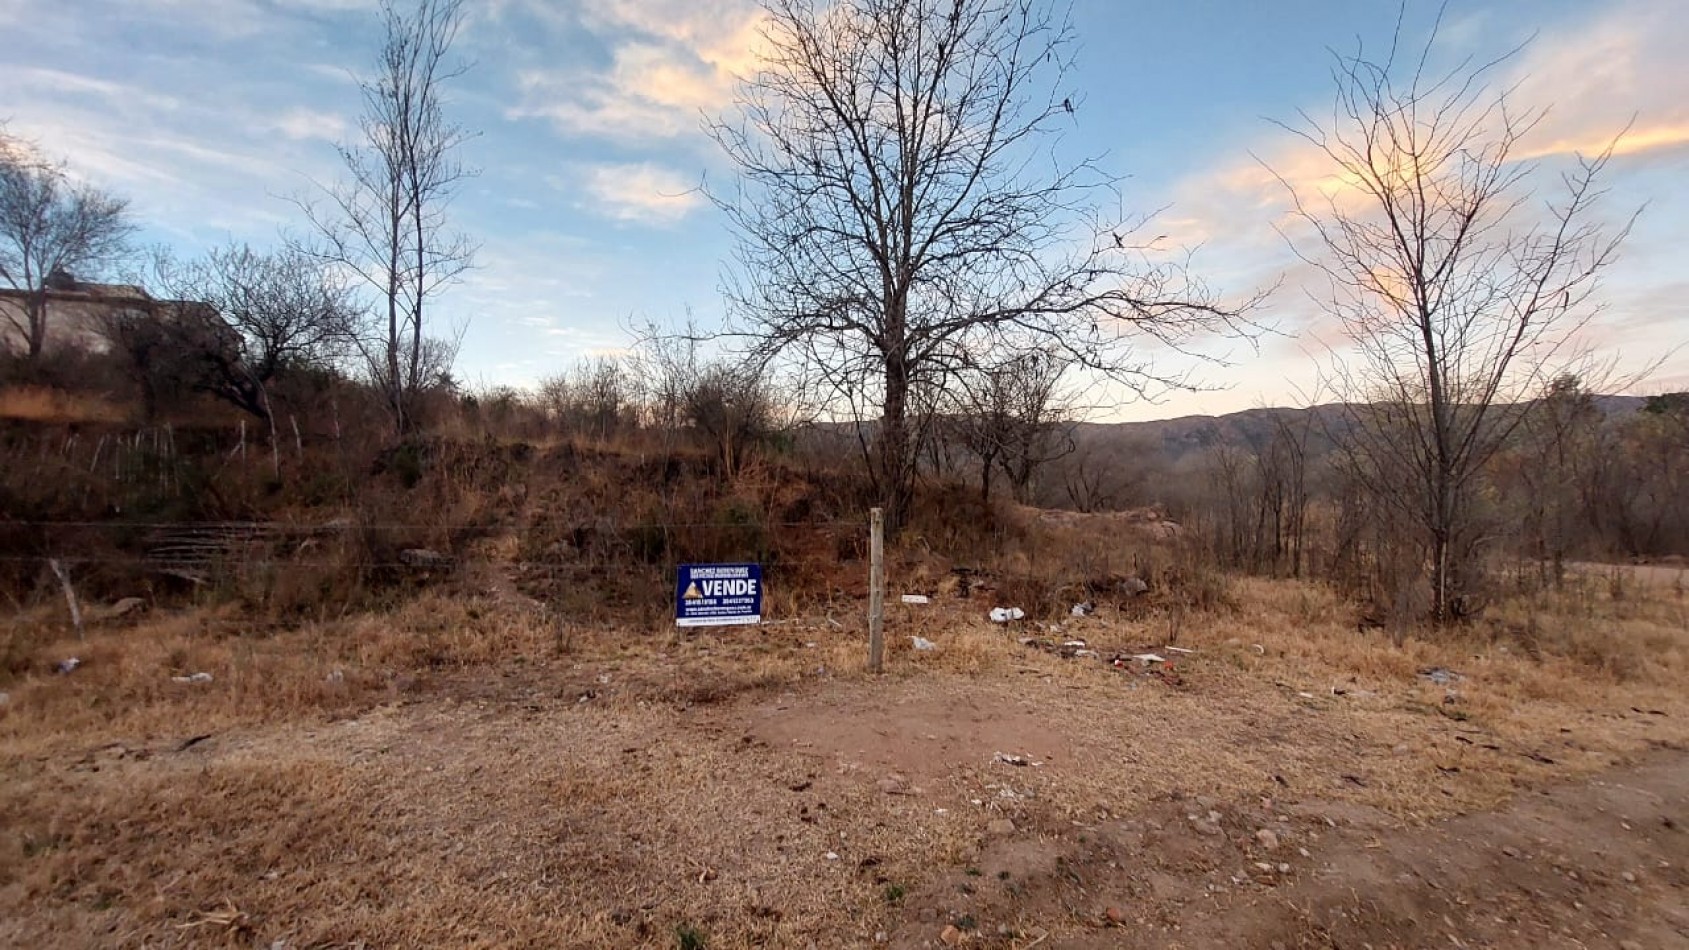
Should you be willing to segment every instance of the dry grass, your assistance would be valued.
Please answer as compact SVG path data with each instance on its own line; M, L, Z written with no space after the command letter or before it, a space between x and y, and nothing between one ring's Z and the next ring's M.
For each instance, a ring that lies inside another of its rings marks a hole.
M0 389L0 419L52 424L87 423L119 424L128 421L129 413L116 403L92 394L74 393L51 387L28 385L12 385Z
M1606 768L1655 746L1689 742L1689 611L1673 591L1577 587L1555 602L1504 604L1491 626L1392 647L1383 633L1357 633L1350 609L1319 586L1238 579L1209 610L1172 591L1051 630L1007 630L984 621L986 602L944 599L927 608L892 604L890 675L877 681L862 673L864 631L857 611L691 635L560 622L521 598L422 596L392 613L286 628L247 627L237 616L201 609L96 629L81 643L43 612L6 631L17 669L0 712L0 920L0 942L12 945L347 945L675 946L684 927L720 946L866 945L900 913L889 897L980 860L987 821L1004 815L1046 837L1184 794L1247 802L1267 796L1368 805L1412 822L1490 806L1526 787ZM1085 637L1098 648L1180 645L1183 686L1021 648L1020 635ZM990 761L993 750L1030 754L1044 766L1011 770ZM1462 674L1448 689L1417 675L1436 665ZM51 673L51 663L73 654L87 662L69 676ZM895 773L915 794L885 794L876 782ZM939 642L936 654L912 651L913 634ZM211 683L177 684L169 677L202 671Z

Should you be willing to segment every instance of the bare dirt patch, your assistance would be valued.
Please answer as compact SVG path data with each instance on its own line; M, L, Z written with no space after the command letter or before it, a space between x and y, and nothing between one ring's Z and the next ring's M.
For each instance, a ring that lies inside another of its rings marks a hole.
M990 625L971 601L900 611L894 629L938 641L937 653L915 653L899 638L885 678L861 674L861 629L828 620L691 636L617 630L559 635L483 603L426 602L395 631L366 620L248 641L171 617L39 647L0 713L0 944L22 946L676 946L689 934L717 947L964 946L1409 946L1672 945L1683 942L1685 748L1689 741L1681 604L1586 617L1579 628L1641 658L1619 667L1530 654L1503 641L1388 642L1357 632L1328 596L1306 586L1239 584L1238 611L1184 615L1106 611L1050 629ZM1176 678L1026 648L1021 637L1083 637L1101 653L1162 643L1178 637ZM55 675L45 661L73 649L91 659L83 670ZM174 684L171 673L209 669L210 683ZM1448 684L1420 674L1430 667L1458 673Z

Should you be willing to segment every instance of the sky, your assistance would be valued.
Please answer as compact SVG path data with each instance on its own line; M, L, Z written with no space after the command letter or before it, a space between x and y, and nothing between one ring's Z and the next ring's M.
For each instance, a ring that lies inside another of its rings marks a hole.
M723 273L734 243L723 218L699 186L732 181L732 169L702 129L704 116L732 115L736 79L753 65L758 13L754 0L472 0L458 48L472 68L448 90L452 117L476 132L462 158L480 171L451 206L454 223L481 243L476 268L438 300L437 313L464 331L457 376L474 386L529 385L586 357L627 347L631 325L721 321ZM1094 156L1122 179L1125 208L1157 216L1144 233L1162 234L1204 280L1234 300L1276 286L1253 316L1269 330L1255 341L1204 340L1201 359L1156 352L1162 373L1191 369L1205 388L1112 408L1106 418L1143 419L1301 403L1314 390L1331 335L1301 284L1306 273L1273 225L1287 214L1286 195L1267 167L1298 181L1317 181L1324 171L1278 122L1295 122L1299 111L1331 115L1331 50L1387 45L1399 9L1395 0L1191 0L1076 0L1075 116L1056 145L1065 155ZM8 37L7 67L0 71L0 121L86 178L130 198L145 239L189 254L232 239L265 246L305 226L295 203L342 174L334 145L357 135L358 82L381 37L373 2L342 0L0 0L0 34ZM1440 56L1488 58L1524 44L1502 70L1518 104L1549 111L1525 144L1551 175L1570 155L1618 140L1600 213L1614 226L1642 211L1598 295L1604 309L1582 341L1624 375L1640 374L1638 393L1689 388L1689 63L1689 4L1678 0L1450 0L1442 20ZM1429 0L1408 0L1405 33L1417 43L1438 12Z

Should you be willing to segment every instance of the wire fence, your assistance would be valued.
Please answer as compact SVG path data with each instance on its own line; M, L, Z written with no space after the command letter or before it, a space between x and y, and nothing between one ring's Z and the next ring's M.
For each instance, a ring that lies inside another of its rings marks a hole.
M173 521L160 519L70 520L23 519L0 522L0 583L10 585L13 599L50 597L59 585L47 567L67 570L92 597L146 594L202 600L223 594L259 606L355 603L370 587L454 583L496 588L588 616L632 610L648 613L670 603L680 564L746 562L760 564L783 611L868 598L870 571L870 519L718 520L548 521L542 517L516 524L447 519L374 522L351 518L316 521ZM943 555L920 542L890 554L887 594L894 605L902 594L998 601L1038 614L1056 616L1077 605L1131 588L1124 579L1166 574L1166 564L1146 564L1141 546L1107 538L1091 549L1021 547L1011 554L978 543Z

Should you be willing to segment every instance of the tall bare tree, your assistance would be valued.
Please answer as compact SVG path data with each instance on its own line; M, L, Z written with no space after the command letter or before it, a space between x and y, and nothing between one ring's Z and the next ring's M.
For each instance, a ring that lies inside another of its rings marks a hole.
M0 128L0 280L26 295L21 314L5 313L5 317L24 341L24 353L31 362L39 359L47 346L50 329L47 303L49 279L58 274L84 272L109 266L125 255L136 227L131 218L127 200L72 178L65 165L41 159L32 147L9 136Z
M359 125L362 140L339 147L349 177L326 190L326 203L304 202L304 208L321 240L314 252L353 273L378 294L383 313L366 337L364 350L370 370L384 394L396 431L402 435L414 428L418 395L450 367L450 347L430 322L427 304L472 265L475 245L467 236L448 230L446 212L461 183L473 174L458 158L459 149L473 134L447 117L444 87L468 68L450 55L463 21L462 0L383 0L381 12L385 35L373 75L361 82L365 110Z
M765 357L785 356L846 405L872 405L877 417L869 469L895 529L911 499L917 457L911 410L915 394L944 390L959 372L990 352L1000 357L1026 346L1054 348L1079 365L1098 369L1135 388L1163 382L1132 345L1145 334L1174 345L1233 318L1177 265L1157 264L1133 237L1134 226L1105 219L1098 207L1115 198L1114 181L1090 161L1062 162L1051 147L1063 126L1076 122L1081 103L1066 90L1073 26L1042 0L766 0L764 59L739 88L740 117L712 125L713 135L740 171L736 192L717 196L740 238L730 290L742 327Z
M1592 317L1591 295L1629 226L1606 230L1593 211L1610 151L1569 164L1552 199L1538 181L1544 166L1523 147L1543 113L1513 108L1507 92L1490 85L1502 60L1435 73L1426 65L1435 47L1435 34L1419 54L1368 58L1364 51L1338 57L1333 72L1337 90L1333 115L1323 122L1307 116L1293 130L1323 153L1342 188L1330 191L1285 180L1308 234L1291 242L1329 281L1320 304L1341 326L1354 355L1335 362L1330 389L1350 410L1339 440L1375 504L1393 507L1417 529L1429 585L1429 616L1440 625L1476 610L1489 534L1482 517L1480 484L1486 466L1524 416L1507 408L1533 399L1573 358L1571 336Z

